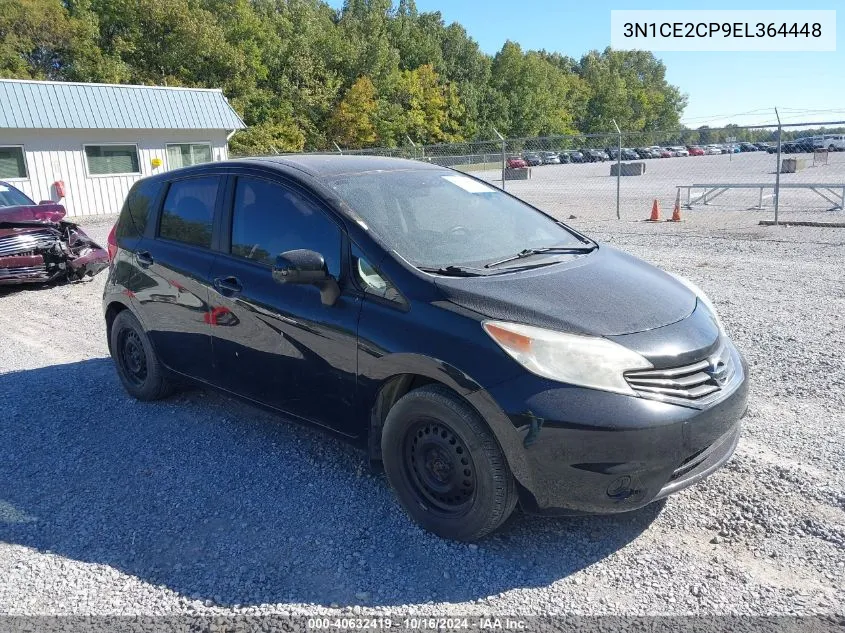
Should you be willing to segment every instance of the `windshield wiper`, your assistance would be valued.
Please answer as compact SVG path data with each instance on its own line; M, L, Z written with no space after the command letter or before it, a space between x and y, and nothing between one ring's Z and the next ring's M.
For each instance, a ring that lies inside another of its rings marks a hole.
M466 277L483 276L487 273L479 269L453 265L447 265L449 266L435 267L417 267L419 270L430 273L456 277Z
M575 254L588 253L597 248L593 245L587 246L562 246L534 248L525 249L515 254L502 259L485 264L484 268L491 268L509 262L540 254L550 253Z

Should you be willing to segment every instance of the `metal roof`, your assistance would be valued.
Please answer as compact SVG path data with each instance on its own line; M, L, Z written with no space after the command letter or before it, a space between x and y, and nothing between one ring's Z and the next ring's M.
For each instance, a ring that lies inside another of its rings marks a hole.
M233 130L245 128L244 123L228 103L221 90L146 86L0 79L0 128L59 129L216 129Z

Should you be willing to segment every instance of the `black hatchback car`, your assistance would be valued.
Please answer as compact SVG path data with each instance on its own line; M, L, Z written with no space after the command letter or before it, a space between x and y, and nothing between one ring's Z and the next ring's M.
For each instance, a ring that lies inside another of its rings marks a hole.
M634 510L704 478L725 462L736 447L747 396L746 365L723 329L711 303L695 286L611 247L597 243L507 193L457 171L425 163L386 158L313 155L239 160L191 167L140 180L132 188L108 243L112 259L103 302L110 351L125 389L141 401L161 398L182 380L208 385L299 420L322 426L360 445L375 464L382 464L402 506L422 526L447 538L474 540L502 525L518 502L526 511L551 514L610 513Z

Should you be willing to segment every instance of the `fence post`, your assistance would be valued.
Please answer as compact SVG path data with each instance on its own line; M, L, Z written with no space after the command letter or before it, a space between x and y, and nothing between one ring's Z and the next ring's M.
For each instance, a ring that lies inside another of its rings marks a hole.
M416 151L417 147L416 145L410 137L410 136L406 134L406 138L412 147L413 156L416 161L417 157L417 153Z
M494 133L497 135L502 142L502 150L501 159L502 157L501 167L502 189L505 190L506 188L505 182L506 166L506 141L504 137L494 128L493 129Z
M775 111L778 122L778 139L776 165L776 178L774 194L775 209L774 212L774 224L778 226L779 208L779 190L781 166L782 134L782 127L781 122L777 108L775 108Z
M617 173L616 203L616 213L617 219L621 219L620 208L621 171L622 134L620 129L614 118L612 121L616 128L618 136Z

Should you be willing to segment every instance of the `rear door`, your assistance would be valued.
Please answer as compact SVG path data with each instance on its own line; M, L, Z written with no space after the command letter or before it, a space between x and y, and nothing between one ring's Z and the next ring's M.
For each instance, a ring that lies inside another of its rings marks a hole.
M343 291L334 306L323 306L318 288L311 285L280 285L272 279L271 269L277 255L288 250L309 249L322 254L330 274L340 281L342 290L346 273L343 256L346 239L341 224L317 198L298 184L267 176L241 174L230 178L221 239L222 252L215 261L212 272L211 315L216 381L222 388L353 436L359 431L351 425L357 372L357 324L361 299L358 293Z
M154 223L148 230L148 234L134 253L135 264L147 278L144 287L134 292L140 317L162 363L174 371L208 382L213 377L208 298L211 268L215 255L212 246L215 212L218 206L218 192L224 179L220 175L201 173L169 181Z

